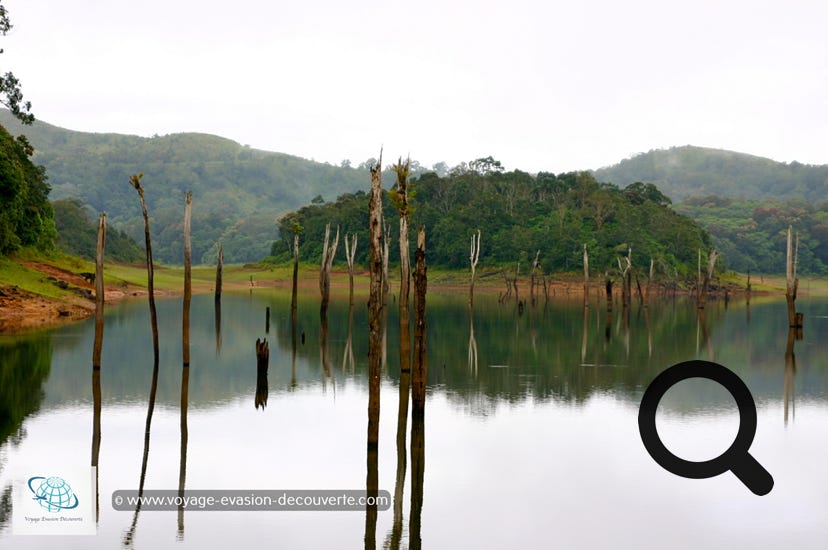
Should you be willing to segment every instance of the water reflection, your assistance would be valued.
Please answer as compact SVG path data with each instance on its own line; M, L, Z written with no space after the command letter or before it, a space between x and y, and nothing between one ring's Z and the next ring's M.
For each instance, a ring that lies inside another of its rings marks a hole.
M180 413L180 454L179 473L178 496L183 499L185 488L187 464L188 432L188 422L187 418L188 408L189 382L190 369L188 365L185 365L182 370ZM178 507L177 536L177 540L181 541L184 537L184 506L182 500Z
M795 390L796 360L794 352L797 328L789 327L788 332L785 355L784 386L784 410L783 415L785 426L789 423L789 409L792 421L795 417Z

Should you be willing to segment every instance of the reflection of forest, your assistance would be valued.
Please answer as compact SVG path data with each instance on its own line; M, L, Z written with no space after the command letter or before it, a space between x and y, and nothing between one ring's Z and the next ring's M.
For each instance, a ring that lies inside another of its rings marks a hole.
M476 369L470 367L470 322L466 294L429 293L429 385L463 407L484 413L499 402L519 402L527 398L584 401L597 392L610 392L635 400L654 376L669 365L693 358L707 359L712 351L715 359L744 377L758 402L778 400L783 391L787 332L784 300L752 302L749 323L742 303L733 299L726 311L722 302L711 302L706 310L705 327L701 327L692 302L653 300L648 312L634 304L625 323L621 306L613 309L611 322L607 323L605 308L594 302L586 313L579 300L555 301L519 315L514 304L498 304L496 298L482 293L476 297L473 322ZM269 389L271 399L290 389L292 379L290 289L223 295L220 353L216 349L214 302L210 294L193 298L191 362L200 366L189 377L189 397L192 408L208 407L227 400L248 400L255 391L255 354L250 340L264 335L263 311L271 306ZM94 326L89 322L52 331L51 349L45 337L7 341L0 349L10 359L2 360L0 391L26 384L25 377L47 383L43 407L90 401L88 378L76 376L78 365L88 366ZM108 311L103 358L105 367L104 402L145 402L153 371L135 366L153 364L145 302L134 302ZM353 328L348 349L350 319L346 293L332 298L328 314L327 358L338 387L367 386L367 310L358 298L353 311ZM800 400L828 396L828 350L819 345L823 324L828 330L828 301L803 302L806 319L805 340L797 345L796 397ZM323 365L319 345L318 293L299 295L295 377L297 390L321 387ZM158 404L177 408L180 398L180 300L158 300L159 330L162 336ZM387 364L384 377L396 385L399 375L397 311L388 307ZM40 368L39 372L14 373L11 365L25 354L33 356L26 363ZM23 410L23 394L4 398L0 406ZM23 417L11 412L1 418L5 419Z
M5 466L5 456L8 445L17 446L24 437L22 425L25 418L37 412L41 406L44 394L43 385L49 375L52 359L52 346L48 333L38 333L13 339L7 337L0 341L0 473ZM11 486L0 487L0 530L5 529L11 518Z

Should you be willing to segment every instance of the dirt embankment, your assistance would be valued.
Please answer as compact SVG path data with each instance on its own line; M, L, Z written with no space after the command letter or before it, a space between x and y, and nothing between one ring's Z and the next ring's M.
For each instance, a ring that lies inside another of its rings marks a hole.
M57 288L66 291L66 297L59 299L47 297L29 292L16 286L0 284L0 332L10 333L34 328L51 326L84 319L94 314L94 275L90 273L79 274L43 263L35 262L23 262L24 267L43 274L43 281L52 284ZM107 287L105 291L106 301L110 302L119 300L128 295L124 288Z

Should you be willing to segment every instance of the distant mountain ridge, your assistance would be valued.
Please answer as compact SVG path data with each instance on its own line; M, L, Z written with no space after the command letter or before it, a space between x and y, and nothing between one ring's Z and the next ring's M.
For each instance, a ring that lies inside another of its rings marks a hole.
M638 181L656 184L661 191L675 202L691 197L713 195L745 199L803 199L810 202L828 201L828 165L807 165L796 162L784 163L743 153L688 145L643 153L622 161L612 166L593 170L595 177L600 181L612 182L622 188L631 183Z
M107 211L109 222L121 227L143 244L143 225L138 198L129 181L130 175L142 172L151 225L155 258L165 263L182 263L181 230L185 190L192 190L194 195L192 233L194 262L209 262L215 255L215 242L223 241L225 262L254 261L266 256L277 235L277 220L280 215L309 203L318 196L331 201L341 194L369 187L368 171L320 163L285 154L255 150L219 136L188 133L149 138L109 133L102 134L71 131L38 121L31 126L22 126L6 111L0 111L0 123L14 135L25 134L35 149L34 162L45 166L51 187L50 199L79 198L92 212Z

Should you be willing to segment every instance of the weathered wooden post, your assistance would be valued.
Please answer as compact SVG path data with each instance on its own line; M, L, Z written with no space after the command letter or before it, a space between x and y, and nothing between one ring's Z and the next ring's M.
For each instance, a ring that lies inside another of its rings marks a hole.
M157 364L159 357L158 331L157 322L157 315L154 297L154 271L151 246L149 220L148 213L144 197L144 190L141 184L143 173L139 173L130 177L130 183L136 190L139 196L144 220L147 269L148 273L148 298L150 311L153 347L155 361Z
M265 332L269 334L270 322L270 307L266 306Z
M471 240L470 253L469 262L470 260L471 273L469 295L469 304L470 308L473 308L474 294L474 288L476 273L476 268L478 264L480 251L480 243L481 231L478 229L476 237L472 233Z
M320 279L319 283L321 296L320 315L325 316L327 312L330 295L330 275L333 262L338 244L339 236L339 227L337 226L336 236L332 244L329 247L330 227L330 222L326 226L320 271Z
M421 226L418 233L417 248L415 253L416 263L414 276L415 288L414 306L415 310L414 359L412 374L412 416L422 416L424 412L426 393L427 363L427 328L425 312L427 285L427 271L425 251L425 228Z

